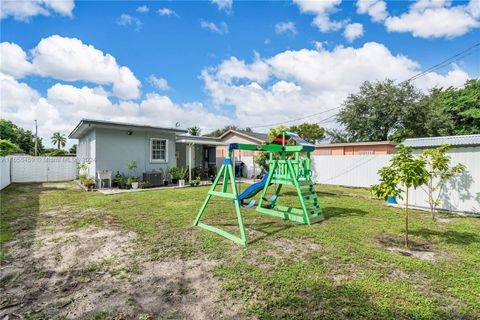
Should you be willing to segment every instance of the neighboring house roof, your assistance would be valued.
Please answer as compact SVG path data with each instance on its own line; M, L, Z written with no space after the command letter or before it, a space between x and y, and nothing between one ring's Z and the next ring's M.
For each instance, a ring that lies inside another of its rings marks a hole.
M230 133L237 134L241 136L245 136L253 139L258 141L259 142L268 142L268 134L262 133L253 132L249 132L241 130L236 130L230 129L220 136L219 139L221 139L223 138Z
M471 135L447 136L438 137L418 138L407 139L402 143L405 145L413 148L434 147L440 146L446 144L454 146L471 146L480 145L480 134L473 134Z
M202 145L227 145L227 144L220 141L220 138L216 137L196 136L184 135L180 135L176 137L176 142L179 143L199 144Z
M361 142L341 143L325 144L315 145L316 148L327 148L331 147L360 146L364 146L383 145L387 145L396 146L396 143L391 141L375 141L373 142Z
M187 133L187 130L182 129L161 127L154 126L133 124L109 121L88 119L82 119L69 135L69 138L77 139L83 136L87 132L91 129L95 127L106 128L118 129L119 128L129 130L154 130L171 132L180 133Z

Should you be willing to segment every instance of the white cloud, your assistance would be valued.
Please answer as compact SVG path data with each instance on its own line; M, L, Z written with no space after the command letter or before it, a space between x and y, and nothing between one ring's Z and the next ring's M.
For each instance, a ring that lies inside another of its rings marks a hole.
M217 5L218 9L220 10L224 10L227 12L231 12L233 4L233 0L212 0L210 1L216 5Z
M371 16L373 21L384 23L388 31L393 32L410 32L414 37L429 38L452 38L463 35L475 28L480 28L480 0L472 0L467 4L459 4L452 7L452 1L448 0L418 0L411 5L408 11L398 16L389 16L386 7L386 2L383 0L357 0L357 12L361 14L367 13Z
M166 90L170 89L169 85L167 80L163 78L158 78L153 74L151 74L148 78L148 80L152 85L161 90Z
M127 14L121 14L117 21L116 21L118 25L125 26L133 25L135 26L135 30L138 31L140 30L142 26L142 22L137 18L129 15Z
M147 94L146 98L137 103L121 101L113 104L106 91L100 87L78 87L57 83L48 89L46 96L42 97L37 91L7 75L0 73L2 117L10 120L21 127L27 129L33 129L34 120L38 120L39 126L39 133L45 144L49 145L51 135L57 131L66 134L70 133L80 119L85 118L161 126L173 127L176 122L180 122L184 128L196 125L204 128L221 127L226 123L230 122L229 118L211 113L200 103L175 104L168 96L151 93Z
M16 78L22 77L29 73L33 70L33 66L31 64L27 59L26 54L21 47L14 43L2 42L0 45L0 57L1 55L0 71L6 74L11 75Z
M261 82L265 82L269 77L269 68L268 64L260 60L257 54L254 62L250 64L246 64L245 61L237 59L236 57L232 57L228 60L224 60L217 68L216 77L224 82L229 83L236 79L244 79Z
M373 21L378 22L382 21L386 19L388 15L386 6L386 2L382 0L357 0L356 7L357 5L357 12L360 14L366 14L370 15Z
M234 106L235 110L234 116L236 124L243 126L262 124L260 120L268 117L269 122L280 122L340 106L348 94L356 92L363 81L368 80L374 81L389 78L400 81L410 78L421 70L421 66L416 62L400 54L394 55L382 44L370 42L359 48L339 46L329 51L321 46L315 49L288 50L267 58L256 57L254 61L249 64L234 57L229 58L216 67L202 70L202 77L207 92L212 98L218 109L228 105ZM445 74L432 73L414 82L418 87L425 90L434 86L462 86L470 76L464 71L457 67ZM263 76L257 77L258 71L252 72L261 65L263 70L267 70Z
M174 16L178 17L178 14L174 11L168 8L161 8L157 10L157 13L162 16Z
M356 39L362 36L363 36L364 32L363 25L359 23L352 23L354 24L349 24L346 26L343 34L346 39L350 42L352 42Z
M452 38L463 35L472 29L480 27L480 22L478 19L478 13L473 2L479 0L472 0L468 6L462 5L451 6L451 2L444 0L420 0L410 6L409 11L399 16L393 16L386 18L385 25L388 31L399 32L411 32L415 37L428 38Z
M281 22L276 24L275 27L275 32L278 34L290 33L295 35L297 32L296 27L294 22L288 21L290 22Z
M75 5L73 0L32 0L22 1L17 0L13 1L9 0L1 0L0 19L6 18L10 16L19 21L27 21L34 16L39 15L49 16L53 12L65 16L71 16Z
M144 5L137 7L136 11L140 13L145 13L149 12L149 7L145 5Z
M316 25L321 32L335 31L341 29L344 23L338 21L334 21L330 19L330 15L338 10L337 7L341 2L343 0L324 0L320 1L304 0L293 0L300 8L301 12L305 13L314 14L315 17L312 24Z
M40 41L36 47L31 50L31 63L27 58L26 54L18 45L11 43L1 43L2 57L0 71L18 78L31 74L68 81L86 81L103 85L112 85L113 95L123 99L137 98L140 94L140 82L129 68L118 65L114 57L101 51L90 45L86 45L80 39L63 37L54 35Z
M200 22L201 27L212 32L223 35L224 34L228 33L228 25L224 22L219 23L218 25L212 22L207 21L202 19Z

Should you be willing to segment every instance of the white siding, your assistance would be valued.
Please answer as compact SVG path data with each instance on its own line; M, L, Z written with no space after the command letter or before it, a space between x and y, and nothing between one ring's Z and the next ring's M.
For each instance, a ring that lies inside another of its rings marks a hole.
M382 167L388 165L392 155L351 155L349 156L312 156L312 162L313 180L317 183L321 184L338 185L356 187L369 187L374 184L378 183L378 178L377 171Z

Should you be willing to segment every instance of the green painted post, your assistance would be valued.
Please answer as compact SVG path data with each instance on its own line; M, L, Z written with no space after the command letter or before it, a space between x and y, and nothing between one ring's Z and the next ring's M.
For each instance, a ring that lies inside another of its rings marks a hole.
M304 219L304 223L306 224L310 224L310 220L309 219L308 214L300 188L298 181L295 175L295 172L291 163L291 162L286 163L288 164L289 169L295 188L297 192L298 197L300 201L301 206L303 211Z

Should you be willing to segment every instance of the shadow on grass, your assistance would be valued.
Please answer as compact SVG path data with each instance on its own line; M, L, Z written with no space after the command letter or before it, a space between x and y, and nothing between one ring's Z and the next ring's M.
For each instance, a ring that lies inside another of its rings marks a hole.
M422 228L423 229L412 230L410 233L413 235L424 238L429 240L433 237L437 237L450 244L458 244L462 245L474 243L480 243L480 235L475 233L467 232L461 232L450 230L443 231L433 230Z
M414 308L406 310L404 305L399 304L397 305L392 304L388 305L376 304L372 296L372 293L355 284L330 285L325 283L310 286L299 290L295 292L284 292L273 296L265 303L254 304L250 306L250 310L260 319L410 319L414 318L429 319L441 319L452 318L451 311L448 313L439 306L431 306L420 311ZM453 318L466 319L471 315L456 313Z
M325 220L332 218L342 218L347 217L364 216L368 214L368 212L364 210L358 209L347 208L337 207L333 207L329 206L331 207L326 207L322 208L322 211L325 217Z

